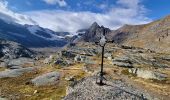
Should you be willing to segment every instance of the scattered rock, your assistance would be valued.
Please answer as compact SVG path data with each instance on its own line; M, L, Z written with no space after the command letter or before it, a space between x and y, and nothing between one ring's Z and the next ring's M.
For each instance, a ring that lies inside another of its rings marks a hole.
M38 92L38 90L35 90L33 94L39 93Z
M54 62L55 65L59 65L63 67L65 66L66 67L73 64L73 61L60 59L58 59L55 61Z
M112 64L117 66L129 68L133 68L132 64L127 63L123 62L117 62L113 61Z
M87 64L83 66L82 70L88 73L92 73L91 74L95 72L96 68L96 65L91 64Z
M70 81L74 81L75 79L75 77L73 76L72 76L65 77L65 80Z
M23 75L25 73L31 72L35 70L35 68L31 67L27 67L29 68L24 68L9 70L1 71L0 74L0 78L4 78L17 77Z
M133 69L129 69L129 73L135 74L138 78L139 77L147 79L154 79L162 81L162 80L166 80L167 79L167 75L165 74L160 73L155 71L146 70L137 68L131 68Z
M74 58L76 55L71 51L67 51L63 50L61 53L62 56L68 58Z
M53 55L50 55L48 59L47 57L44 61L44 64L48 64L52 63L52 61L54 57Z
M87 58L86 56L78 55L74 57L74 61L77 62L85 62Z
M47 73L37 77L31 80L31 84L32 82L35 86L39 86L50 85L56 84L60 78L60 73L58 72L49 72L51 73Z
M109 60L112 60L112 54L110 53L105 53L104 56L105 57Z

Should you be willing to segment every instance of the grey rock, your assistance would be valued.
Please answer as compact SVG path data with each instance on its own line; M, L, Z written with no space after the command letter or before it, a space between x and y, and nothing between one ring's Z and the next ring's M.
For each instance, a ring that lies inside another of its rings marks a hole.
M167 79L167 75L165 74L160 73L155 71L147 70L136 68L131 68L133 69L129 69L129 73L131 73L137 75L137 77L139 77L147 79L154 79L162 81L162 80L166 80Z
M5 98L0 97L0 100L7 100L9 99Z
M76 55L71 51L69 51L63 50L61 53L62 56L68 58L74 58Z
M113 61L112 64L117 66L129 68L133 68L133 65L125 62L117 62Z
M7 68L8 67L8 63L10 62L1 62L0 65L0 67L4 67Z
M111 31L109 28L106 28L102 26L99 26L95 21L91 26L85 33L83 37L84 37L84 41L89 42L97 42L100 40L101 34L102 36L104 29L106 33L105 32L106 38L109 38L108 35Z
M6 78L17 77L23 75L25 73L31 72L35 70L35 68L31 67L27 67L29 68L24 68L9 70L1 71L0 74L0 78Z
M9 60L8 66L21 66L27 63L32 63L33 64L34 63L33 59L27 58L22 57L22 58L15 59Z
M104 56L105 57L109 60L112 60L112 54L110 53L105 53Z
M86 56L78 55L75 57L74 56L74 61L77 62L85 62L87 58Z
M21 69L23 67L19 66L13 66L8 69Z
M52 61L54 58L53 54L52 56L51 54L49 57L44 60L44 64L48 64L52 63Z
M32 82L35 86L39 86L50 85L56 84L60 78L60 73L58 72L49 72L51 73L47 73L37 77L31 80L31 84Z
M76 80L74 76L67 76L69 77L65 77L65 80L69 81L73 81Z
M65 66L65 67L73 64L73 61L60 59L58 59L54 61L55 66L56 65Z

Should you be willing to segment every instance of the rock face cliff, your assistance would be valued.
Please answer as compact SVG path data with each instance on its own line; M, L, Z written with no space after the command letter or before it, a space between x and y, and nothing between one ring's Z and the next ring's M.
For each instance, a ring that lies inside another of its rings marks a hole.
M95 22L94 22L89 29L85 32L84 39L86 42L94 42L99 41L100 38L104 31L105 31L105 35L109 34L111 31L109 28L105 28L104 26L100 26Z

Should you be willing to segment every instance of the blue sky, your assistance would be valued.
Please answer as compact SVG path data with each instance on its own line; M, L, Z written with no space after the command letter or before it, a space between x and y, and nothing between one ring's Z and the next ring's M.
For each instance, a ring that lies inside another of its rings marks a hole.
M0 0L0 2L3 2L0 6L6 6L5 8L4 10L0 10L0 13L5 13L5 14L10 16L12 13L19 14L20 18L23 14L24 18L24 19L19 18L18 16L13 16L16 18L12 18L22 24L27 23L25 24L35 23L43 27L49 28L56 31L71 31L73 32L81 28L86 28L95 21L99 23L101 25L103 25L112 29L115 29L125 24L144 24L150 22L154 20L159 19L170 14L170 0ZM6 13L8 11L10 13ZM4 2L6 2L6 5L5 4Z

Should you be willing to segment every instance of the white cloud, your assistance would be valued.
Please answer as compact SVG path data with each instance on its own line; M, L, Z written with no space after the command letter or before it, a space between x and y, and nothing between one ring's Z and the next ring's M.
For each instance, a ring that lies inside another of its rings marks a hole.
M56 5L57 4L61 7L67 6L67 2L66 4L65 0L42 0L48 4L52 5Z
M118 4L119 4L125 7L134 8L138 8L139 6L139 2L140 4L141 0L118 0L117 3Z
M37 23L30 18L28 16L17 13L14 12L9 9L8 8L8 2L6 1L0 1L0 19L4 20L9 23L14 22L21 24L31 24L32 25Z
M101 25L103 25L112 29L115 29L125 24L142 24L147 23L151 21L152 20L146 17L145 16L146 10L144 6L140 4L140 0L118 0L117 3L114 8L111 8L110 11L103 13L96 13L88 11L76 12L71 11L53 10L47 10L37 11L27 12L26 14L28 15L37 22L40 26L49 28L50 29L57 31L65 31L74 32L78 30L78 29L87 28L95 21Z

